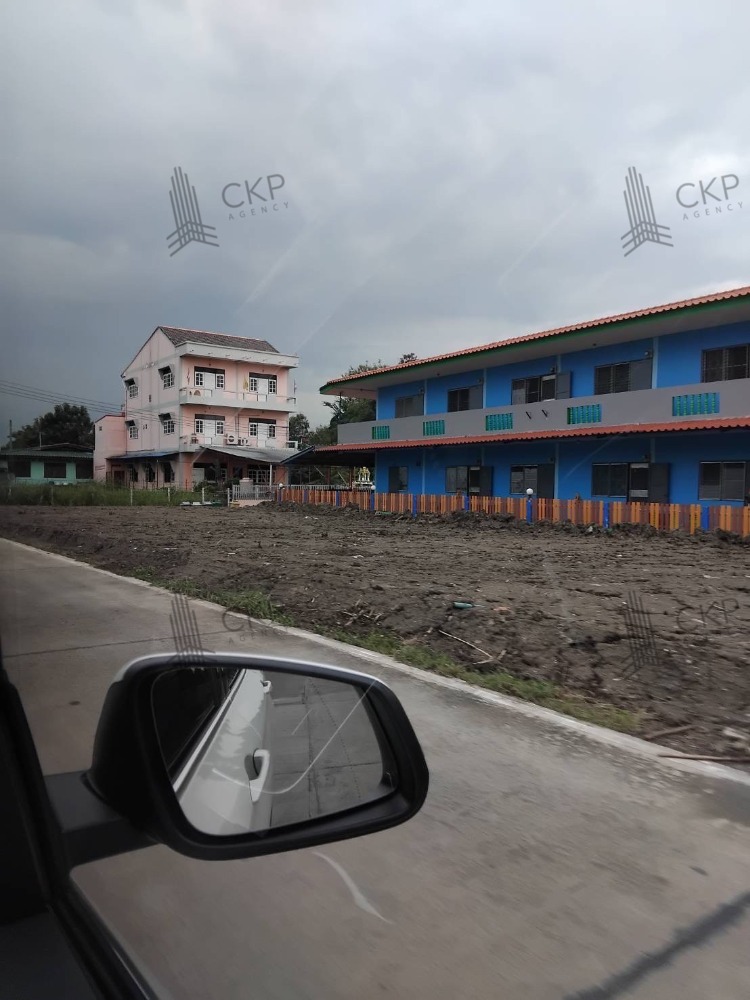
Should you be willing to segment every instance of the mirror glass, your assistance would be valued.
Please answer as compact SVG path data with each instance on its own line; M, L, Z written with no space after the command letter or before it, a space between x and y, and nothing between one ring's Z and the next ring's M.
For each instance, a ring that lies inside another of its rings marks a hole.
M227 836L263 831L337 813L388 795L399 783L386 739L367 701L366 690L352 684L266 669L213 666L180 666L157 676L152 689L152 707L164 761L179 803L190 825L204 833Z

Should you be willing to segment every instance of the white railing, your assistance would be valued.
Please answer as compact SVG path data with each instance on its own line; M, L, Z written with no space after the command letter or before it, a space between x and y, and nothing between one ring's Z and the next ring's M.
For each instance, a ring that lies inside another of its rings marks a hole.
M268 484L261 484L244 483L237 485L233 485L231 489L231 500L266 500L273 499L276 494L276 489Z
M217 388L194 386L184 386L179 388L179 401L183 403L194 403L198 404L205 399L212 399L216 405L235 405L252 404L261 409L265 407L272 409L294 409L296 405L296 397L277 394L248 391L236 391Z
M196 449L204 447L226 447L256 449L297 450L299 445L298 440L291 440L281 437L264 437L241 435L230 433L209 435L196 433L180 435L180 447L185 450Z

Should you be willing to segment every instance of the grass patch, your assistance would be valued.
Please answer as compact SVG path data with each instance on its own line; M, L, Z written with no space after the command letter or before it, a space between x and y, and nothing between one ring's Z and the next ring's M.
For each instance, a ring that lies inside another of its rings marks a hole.
M255 618L273 621L279 624L294 625L293 619L276 606L266 594L255 590L232 590L221 588L213 588L185 579L170 580L161 578L149 568L137 568L128 572L131 576L178 594L215 603L224 607L228 610Z
M641 713L634 713L606 703L593 703L571 694L550 681L520 678L504 671L485 673L471 670L442 653L434 651L427 647L408 643L393 635L375 632L357 636L340 629L326 630L324 634L345 643L388 655L401 662L433 672L443 676L457 678L470 684L536 704L581 720L633 735L641 729Z
M568 692L551 681L520 678L504 671L483 673L469 669L443 653L435 651L426 646L407 642L393 634L375 631L358 635L340 628L330 629L320 627L310 630L347 644L387 655L401 662L447 677L456 678L476 686L536 704L589 723L626 733L635 734L641 729L642 715L609 704L590 702ZM148 567L132 570L130 575L176 593L209 601L250 617L292 626L297 624L293 618L274 605L268 596L256 590L241 591L207 587L189 580L164 580Z
M75 506L130 506L132 501L132 506L175 506L185 500L191 501L200 500L200 493L173 488L147 489L133 489L132 496L129 488L112 487L99 483L84 483L65 486L46 483L41 485L27 484L14 484L0 488L0 504L8 505ZM207 492L207 499L215 496Z

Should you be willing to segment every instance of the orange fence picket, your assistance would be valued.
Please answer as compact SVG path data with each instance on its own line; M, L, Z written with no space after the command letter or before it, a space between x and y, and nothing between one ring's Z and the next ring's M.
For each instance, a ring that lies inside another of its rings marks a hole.
M571 522L577 525L597 525L605 527L621 524L649 525L663 532L680 530L693 534L701 530L721 530L750 537L750 507L712 506L697 504L664 504L626 501L564 500L534 497L530 500L531 522ZM343 507L351 504L363 510L414 515L424 513L442 515L465 510L492 515L510 515L519 520L527 520L530 502L523 497L504 497L376 493L362 490L304 489L284 492L283 501Z

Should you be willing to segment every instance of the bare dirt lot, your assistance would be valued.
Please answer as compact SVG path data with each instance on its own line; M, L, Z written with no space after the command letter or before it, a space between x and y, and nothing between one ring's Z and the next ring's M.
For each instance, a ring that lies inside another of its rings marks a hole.
M268 597L278 613L297 625L365 643L431 669L466 676L478 682L648 737L670 730L657 741L686 752L750 761L750 544L728 536L657 536L651 529L628 527L608 532L563 525L524 525L505 518L470 514L418 518L315 506L265 504L240 510L198 508L0 507L0 534L120 573L140 576L231 604L231 593L256 591Z

